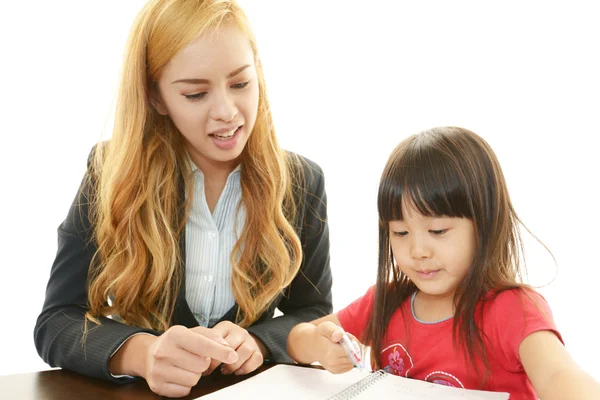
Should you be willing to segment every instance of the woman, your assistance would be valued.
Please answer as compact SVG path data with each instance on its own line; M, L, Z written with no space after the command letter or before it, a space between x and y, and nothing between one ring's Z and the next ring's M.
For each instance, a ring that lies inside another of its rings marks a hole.
M58 250L48 284L44 306L35 328L35 343L41 357L50 364L119 383L133 376L143 377L157 394L175 397L187 395L201 377L220 367L223 373L245 374L258 368L264 360L291 361L286 351L287 333L299 322L312 320L332 312L326 198L322 171L315 163L279 149L273 127L260 60L245 15L235 2L222 0L151 0L138 15L127 46L113 134L109 142L99 144L91 153L87 173L67 217L58 230ZM284 314L273 319L276 307Z

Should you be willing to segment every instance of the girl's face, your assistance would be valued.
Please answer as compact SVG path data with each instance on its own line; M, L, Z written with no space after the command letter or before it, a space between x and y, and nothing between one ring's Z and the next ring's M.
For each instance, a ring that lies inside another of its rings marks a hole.
M473 262L475 253L475 231L473 222L469 219L448 217L426 217L422 215L412 207L407 207L403 204L402 213L405 220L389 221L390 239L393 255L396 263L400 270L409 277L423 294L437 298L452 298L458 285L462 282Z
M152 102L159 113L169 116L184 138L189 154L196 165L202 170L218 168L233 169L239 163L238 159L246 144L256 121L259 97L259 90L253 52L247 39L238 29L231 27L225 27L204 33L176 55L166 66L158 82L158 92Z

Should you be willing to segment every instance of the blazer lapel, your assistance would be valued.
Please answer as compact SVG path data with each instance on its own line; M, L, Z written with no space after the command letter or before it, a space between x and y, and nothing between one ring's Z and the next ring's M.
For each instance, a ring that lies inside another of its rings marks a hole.
M182 325L188 327L194 327L199 325L190 309L185 296L186 292L186 275L185 271L186 265L186 252L185 231L184 227L179 239L179 248L181 257L180 270L180 285L178 289L178 294L175 306L172 320L174 325Z
M173 325L182 325L188 327L194 327L199 325L190 309L185 296L186 292L186 242L185 227L183 227L178 243L181 259L179 270L180 278L177 299L174 308L172 320ZM183 178L180 174L178 186L179 186L179 194L180 204L183 204L185 200L185 187ZM179 217L179 223L184 217L184 211L182 207Z

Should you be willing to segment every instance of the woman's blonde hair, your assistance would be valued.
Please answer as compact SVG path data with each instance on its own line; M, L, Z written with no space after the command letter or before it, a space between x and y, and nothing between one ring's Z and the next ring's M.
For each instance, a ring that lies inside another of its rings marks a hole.
M233 0L150 0L135 20L126 49L112 139L97 148L90 176L94 181L90 216L94 222L94 240L97 247L89 273L89 310L86 315L88 320L98 322L98 316L118 315L125 323L165 331L169 326L184 271L179 244L189 210L193 192L187 153L180 134L169 117L160 115L150 104L149 98L165 66L181 50L203 33L227 24L235 27L245 34L254 53L259 87L259 103L256 123L241 157L241 179L243 206L246 210L246 221L239 240L231 255L233 270L232 287L239 310L236 321L243 327L251 325L298 272L303 256L300 241L294 229L295 204L293 192L303 178L299 160L280 149L276 139L267 98L263 73L258 57L255 41L244 13Z

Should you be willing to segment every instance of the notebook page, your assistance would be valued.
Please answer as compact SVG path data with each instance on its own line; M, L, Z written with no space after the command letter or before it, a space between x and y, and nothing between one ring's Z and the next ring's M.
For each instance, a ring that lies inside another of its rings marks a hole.
M219 400L266 398L281 399L285 400L326 399L344 390L358 381L366 377L368 373L359 371L355 369L343 374L335 375L325 370L288 365L276 365L268 370L241 382L200 398L204 400Z
M356 396L352 397L354 399L371 399L394 398L406 400L435 400L439 399L450 400L505 400L509 399L509 393L501 393L484 391L460 389L423 381L405 378L386 373L381 379L367 389Z

